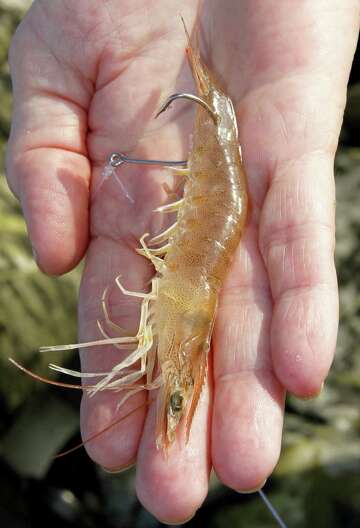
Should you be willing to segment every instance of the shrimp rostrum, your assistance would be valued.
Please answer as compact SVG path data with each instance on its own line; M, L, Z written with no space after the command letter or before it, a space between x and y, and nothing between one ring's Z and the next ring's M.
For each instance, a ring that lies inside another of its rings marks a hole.
M187 33L189 47L187 51L198 94L173 94L158 112L164 111L174 99L190 99L197 104L192 146L186 167L179 171L185 176L184 195L180 201L157 208L161 212L178 212L175 224L150 240L144 235L140 240L142 248L138 251L152 262L156 271L149 294L126 291L118 277L116 281L123 294L142 297L139 328L136 336L110 338L100 326L104 337L102 341L80 344L86 346L112 343L117 347L134 345L134 349L109 372L95 374L100 377L96 384L83 387L91 394L104 390L129 390L120 403L139 390L158 388L156 444L166 450L173 441L179 422L185 419L188 439L193 418L206 377L209 352L219 293L230 266L233 255L239 243L247 212L246 178L242 167L235 111L232 103L201 59L198 44L192 47ZM131 159L114 154L112 158L113 165ZM53 365L56 370L69 374L79 374ZM106 318L109 322L104 299L103 304ZM46 347L52 350L57 347Z

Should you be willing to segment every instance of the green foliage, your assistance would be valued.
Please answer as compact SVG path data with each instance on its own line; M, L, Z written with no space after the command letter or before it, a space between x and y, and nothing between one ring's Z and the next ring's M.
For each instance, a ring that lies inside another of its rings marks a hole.
M17 407L33 391L34 381L24 376L7 361L11 356L41 374L49 375L45 366L50 362L48 357L37 352L41 345L65 343L76 340L76 295L79 279L79 270L75 271L62 278L51 278L41 273L36 267L27 238L26 229L17 200L10 194L3 176L0 180L0 223L1 227L0 256L0 368L3 375L0 381L0 391L9 408ZM57 361L61 363L65 355L57 355ZM44 386L38 386L39 390L44 390Z
M8 134L10 126L11 110L11 96L10 89L11 85L9 73L9 67L7 62L8 48L11 37L21 18L22 11L21 7L21 3L24 4L23 0L17 2L13 0L0 0L0 102L0 139L5 140ZM9 9L9 2L11 5L12 9Z
M4 459L18 474L28 477L41 478L46 474L53 462L53 458L68 439L78 428L78 413L67 403L51 394L44 398L40 395L29 400L20 413L13 427L2 437L1 454Z

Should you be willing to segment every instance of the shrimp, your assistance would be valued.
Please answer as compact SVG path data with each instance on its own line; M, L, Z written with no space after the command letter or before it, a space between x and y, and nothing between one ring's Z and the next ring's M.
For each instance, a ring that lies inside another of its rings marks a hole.
M139 328L136 336L111 338L98 322L104 340L57 347L42 347L43 351L111 344L119 348L137 346L108 373L80 373L50 364L52 369L69 375L81 377L101 377L94 385L85 385L84 389L92 395L99 391L129 389L118 406L140 389L160 389L157 398L156 446L166 451L174 440L179 423L184 419L186 423L186 441L188 441L192 422L207 375L208 359L219 294L244 228L247 215L248 202L246 176L242 166L236 116L231 99L226 95L200 57L198 38L193 48L184 23L188 44L187 52L198 94L175 94L169 97L157 115L164 111L176 99L190 99L198 104L193 135L193 143L186 167L179 171L186 178L183 198L174 203L159 207L158 212L177 212L177 220L171 227L146 242L147 233L140 238L141 249L137 251L150 260L156 270L150 293L133 292L125 289L118 276L116 283L124 295L142 298ZM115 166L125 161L136 161L119 154L112 154L111 163ZM106 308L106 291L102 301L106 322L113 327ZM156 363L159 367L160 375L154 377ZM140 368L128 371L140 362ZM151 247L164 243L161 247ZM141 382L145 375L147 381Z
M189 42L188 54L201 103L196 114L192 148L189 158L187 179L175 226L170 236L161 270L162 276L159 281L157 299L154 307L156 332L158 336L158 360L161 367L163 382L158 399L157 432L157 444L166 447L172 442L177 425L186 412L186 435L188 440L192 421L206 376L208 356L216 312L219 292L229 269L233 255L240 241L247 214L247 186L239 148L236 116L231 100L221 89L201 60L198 48L193 50ZM168 101L161 111L169 105Z

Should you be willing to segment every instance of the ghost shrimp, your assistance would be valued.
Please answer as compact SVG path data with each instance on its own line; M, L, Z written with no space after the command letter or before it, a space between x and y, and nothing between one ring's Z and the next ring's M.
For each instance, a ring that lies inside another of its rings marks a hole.
M125 290L119 276L115 282L124 295L140 297L142 301L139 326L136 336L111 338L99 323L104 340L65 347L44 347L43 350L50 350L108 344L121 348L135 346L133 350L109 372L97 373L80 373L52 365L53 369L73 376L98 378L96 384L83 386L91 395L103 390L128 391L119 404L139 390L158 388L156 440L157 446L166 450L173 441L180 421L186 420L186 436L188 440L193 418L206 377L208 358L219 293L229 269L233 255L240 241L247 214L247 196L246 179L241 160L236 117L232 103L201 59L198 44L191 46L188 32L188 56L197 89L197 95L183 93L171 95L159 111L158 115L177 99L186 99L197 103L192 147L186 166L179 171L185 178L184 197L176 202L157 208L157 213L177 212L177 221L162 233L149 240L147 233L141 237L139 253L150 260L156 270L150 294ZM154 160L135 160L120 154L113 154L110 159L113 167L125 162L175 164ZM105 291L102 301L105 318L108 324L114 326L107 311ZM160 373L155 377L157 364Z

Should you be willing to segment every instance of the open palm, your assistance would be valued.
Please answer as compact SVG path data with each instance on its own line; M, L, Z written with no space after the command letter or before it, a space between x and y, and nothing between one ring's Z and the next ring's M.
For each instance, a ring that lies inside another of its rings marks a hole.
M348 74L355 45L359 11L357 1L321 1L314 3L283 1L204 2L201 9L191 0L175 5L164 0L134 2L45 0L36 2L16 34L11 51L11 64L14 83L14 118L8 154L9 185L21 200L38 265L47 273L58 274L70 270L88 250L80 297L80 341L90 341L101 337L95 320L105 321L100 301L104 288L108 287L108 309L112 320L132 334L137 328L139 304L121 294L112 282L119 273L127 289L144 290L154 271L134 250L142 233L158 233L165 219L151 211L168 199L163 186L169 175L159 168L123 165L115 176L104 180L102 172L108 154L119 150L137 157L164 159L186 159L193 118L193 108L181 102L156 122L153 117L161 102L171 93L194 90L184 53L185 39L179 16L180 9L191 33L199 9L205 58L232 98L237 111L244 165L248 176L251 211L246 230L221 295L213 341L212 372L197 411L188 445L181 441L174 445L167 460L155 447L155 403L141 409L86 446L91 457L108 470L122 469L137 460L137 492L142 503L159 518L173 523L190 517L205 498L212 464L223 483L242 491L260 487L275 465L280 451L285 388L302 398L318 394L332 359L337 333L337 285L333 260L334 240L334 200L333 161L341 123ZM134 395L117 413L118 394L102 393L92 398L83 397L81 422L85 439L146 400L147 394ZM107 346L82 353L83 371L106 371L119 361L119 351Z

